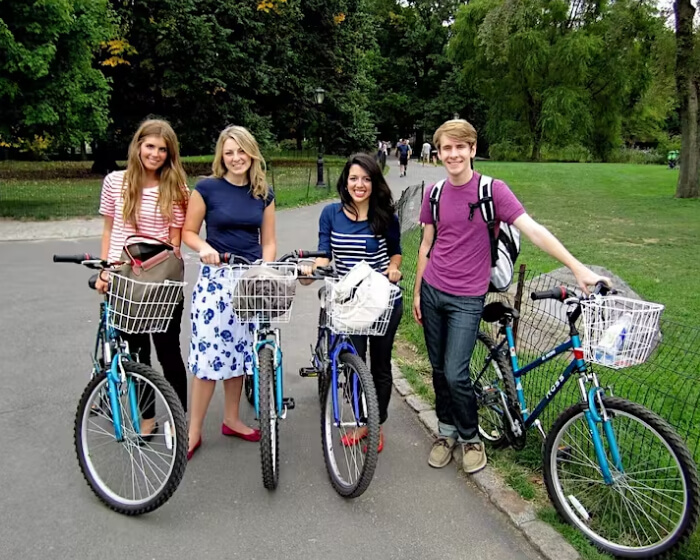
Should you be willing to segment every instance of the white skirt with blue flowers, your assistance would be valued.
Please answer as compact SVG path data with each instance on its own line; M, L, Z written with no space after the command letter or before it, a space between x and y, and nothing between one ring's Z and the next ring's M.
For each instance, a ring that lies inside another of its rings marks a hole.
M253 347L254 343L253 336L255 325L248 323L240 323L232 309L231 280L231 272L228 268L202 264L198 280L193 292L191 313L192 331L188 363L190 371L200 379L209 380L225 380L230 378L252 373Z

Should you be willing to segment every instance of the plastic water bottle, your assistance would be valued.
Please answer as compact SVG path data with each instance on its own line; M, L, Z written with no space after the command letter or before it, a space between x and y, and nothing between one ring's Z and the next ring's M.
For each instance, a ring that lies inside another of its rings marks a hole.
M610 366L614 366L618 360L618 355L623 349L625 344L625 340L630 331L633 319L631 315L627 313L623 315L614 323L603 332L598 344L595 348L595 358L598 363Z

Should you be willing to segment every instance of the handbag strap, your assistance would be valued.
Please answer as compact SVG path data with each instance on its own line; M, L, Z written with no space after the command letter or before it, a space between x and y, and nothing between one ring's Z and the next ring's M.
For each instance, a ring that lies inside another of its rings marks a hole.
M143 235L135 234L127 237L124 242L124 250L127 254L129 258L132 263L136 261L129 249L129 240L136 238L137 239L144 239L154 241L156 241L161 244L169 247L170 249L175 250L175 246L168 242L158 238L148 235Z

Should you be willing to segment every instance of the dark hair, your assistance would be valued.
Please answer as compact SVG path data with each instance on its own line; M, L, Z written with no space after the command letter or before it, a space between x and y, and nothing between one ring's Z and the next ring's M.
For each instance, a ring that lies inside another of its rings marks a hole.
M371 179L372 189L369 201L368 220L373 233L377 235L384 235L388 230L392 222L395 211L395 205L391 191L377 162L373 156L363 153L358 153L351 156L346 163L338 180L337 189L343 206L353 215L358 216L353 200L347 188L351 165L358 165L366 171Z

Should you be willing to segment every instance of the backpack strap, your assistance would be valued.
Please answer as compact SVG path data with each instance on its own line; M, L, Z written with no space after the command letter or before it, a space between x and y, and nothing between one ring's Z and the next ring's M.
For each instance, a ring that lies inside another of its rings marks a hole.
M497 242L495 230L496 226L496 219L495 208L493 198L493 178L485 175L481 175L479 183L479 199L478 203L482 217L488 228L490 241L491 255L491 266L495 268L498 257L497 246Z
M439 215L439 200L446 181L447 180L443 179L434 184L430 192L430 197L429 199L434 228L434 236L432 244L427 256L429 257L435 245L437 238Z
M437 230L437 224L439 220L439 200L446 180L444 179L434 184L431 190L430 195L430 205L433 222Z

